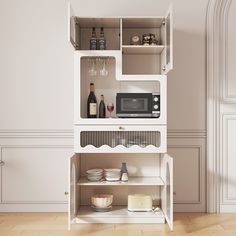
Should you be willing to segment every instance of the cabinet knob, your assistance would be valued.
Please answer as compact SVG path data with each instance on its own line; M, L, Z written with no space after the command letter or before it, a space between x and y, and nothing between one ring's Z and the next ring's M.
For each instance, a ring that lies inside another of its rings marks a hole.
M64 192L64 196L65 194L66 196L70 194L68 192Z
M163 66L162 69L164 72L166 70L166 66Z
M4 166L5 164L5 162L4 161L0 161L0 166Z
M120 126L119 125L119 130L124 130L124 127Z

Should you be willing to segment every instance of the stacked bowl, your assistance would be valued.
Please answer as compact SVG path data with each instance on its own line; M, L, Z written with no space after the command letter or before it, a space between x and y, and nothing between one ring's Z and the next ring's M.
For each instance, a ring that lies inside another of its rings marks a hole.
M103 169L90 169L86 171L87 177L88 180L93 182L100 181L102 179L103 175Z
M120 174L121 176L120 169L104 169L104 176L107 181L112 181L110 182L115 181L119 181L120 179Z

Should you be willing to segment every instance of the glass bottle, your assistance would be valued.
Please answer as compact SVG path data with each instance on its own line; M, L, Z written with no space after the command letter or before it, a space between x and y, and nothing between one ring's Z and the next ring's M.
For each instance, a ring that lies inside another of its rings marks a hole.
M121 181L127 182L128 180L128 172L127 167L125 162L122 162L121 169Z
M97 41L95 27L93 27L92 30L92 35L90 39L90 50L96 50L97 48Z
M100 32L100 36L98 40L98 49L101 50L105 50L106 48L106 40L104 35L104 31L103 27L101 27Z
M99 106L99 118L105 118L106 116L106 109L104 101L104 95L101 95L101 100Z
M97 101L94 91L94 83L90 83L90 93L88 97L87 104L87 117L90 118L97 118Z

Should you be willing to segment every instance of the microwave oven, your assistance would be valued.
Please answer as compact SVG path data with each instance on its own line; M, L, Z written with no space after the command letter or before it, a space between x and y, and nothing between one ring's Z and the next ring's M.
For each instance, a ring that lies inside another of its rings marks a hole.
M116 98L116 113L117 117L122 118L158 118L160 115L160 94L156 92L154 93L117 93Z

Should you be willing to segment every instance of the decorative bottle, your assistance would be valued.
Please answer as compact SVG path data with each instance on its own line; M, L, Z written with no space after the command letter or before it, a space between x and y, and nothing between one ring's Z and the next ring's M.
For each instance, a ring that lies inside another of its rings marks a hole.
M126 182L128 181L128 172L127 167L125 162L122 162L121 169L121 181Z
M90 118L97 118L97 101L94 91L94 83L90 83L90 93L88 97L87 104L87 117Z
M95 27L93 27L92 30L92 35L90 39L90 50L96 50L97 48L97 41Z
M104 101L104 95L101 95L101 100L99 104L99 118L105 118L106 116L106 109Z
M98 40L98 48L97 46L98 50L105 50L106 48L106 40L104 36L104 32L103 27L101 27L100 32L100 36Z

